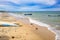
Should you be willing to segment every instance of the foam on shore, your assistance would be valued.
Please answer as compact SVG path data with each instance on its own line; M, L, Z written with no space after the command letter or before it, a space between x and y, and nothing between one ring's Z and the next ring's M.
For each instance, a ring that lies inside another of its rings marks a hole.
M36 24L40 26L46 27L50 27L50 25L43 23L39 21L34 20L30 18L29 17L30 22Z

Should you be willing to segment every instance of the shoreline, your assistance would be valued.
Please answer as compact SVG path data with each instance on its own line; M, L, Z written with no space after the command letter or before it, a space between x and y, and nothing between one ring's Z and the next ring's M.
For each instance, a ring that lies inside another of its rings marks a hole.
M56 32L54 32L51 28L51 26L45 23L39 22L41 21L34 20L30 18L29 17L30 22L37 25L44 27L47 27L48 29L49 30L55 34L56 35L55 40L57 40L57 37Z
M43 27L47 27L47 29L54 33L55 35L56 33L50 28L51 26L49 24L43 23L39 21L32 19L29 17L22 16L18 15L18 16L15 14L10 13L12 14L9 15L16 17L17 18L21 18L19 19L25 18L29 19L29 22L37 25ZM56 34L55 40L56 40L57 35Z
M51 26L45 23L35 20L34 20L30 18L29 17L30 22L43 27L46 27L54 33L56 33L52 30L51 30L50 26L51 28Z
M29 19L30 23L33 23L40 26L45 27L46 27L50 30L52 29L49 27L52 27L48 24L35 20L29 17L23 16L18 15L18 17L16 14L12 14L12 12L10 15L15 17L18 18L23 19L24 18ZM55 32L54 31L54 33L55 33Z

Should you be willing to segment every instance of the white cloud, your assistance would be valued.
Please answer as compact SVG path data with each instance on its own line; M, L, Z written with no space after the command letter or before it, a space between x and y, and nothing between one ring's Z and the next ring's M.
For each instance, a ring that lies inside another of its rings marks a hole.
M12 7L14 6L8 5L0 5L0 10L11 11L16 11L16 8Z
M49 11L60 11L60 8L53 8L49 9L44 9L42 10Z
M22 11L29 11L38 10L39 8L39 6L23 6L15 10Z
M0 0L1 1L8 1L13 2L17 4L20 4L29 3L33 2L31 3L40 3L48 5L52 5L56 3L56 0Z
M12 11L56 11L60 10L60 8L51 8L49 9L50 8L46 9L41 9L45 6L39 6L41 5L37 6L39 5L31 6L26 6L28 5L24 6L26 5L22 6L24 4L33 3L38 4L36 3L41 4L51 6L55 4L56 4L56 0L0 0L0 2L3 2L1 3L0 4L0 10L4 10L9 11L7 10ZM7 4L9 2L12 2L18 5L22 5L21 6L17 6L17 7ZM5 3L6 1L7 3ZM57 6L59 7L59 5Z
M46 9L42 9L38 6L22 6L19 8L14 7L16 8L13 7L15 6L7 5L0 5L0 10L11 11L59 11L60 9L60 8L52 8L48 9L50 8Z
M19 11L60 11L60 8L52 8L48 9L50 8L46 9L42 9L37 6L31 6L33 7L29 6L24 6L26 7L21 7L16 10Z

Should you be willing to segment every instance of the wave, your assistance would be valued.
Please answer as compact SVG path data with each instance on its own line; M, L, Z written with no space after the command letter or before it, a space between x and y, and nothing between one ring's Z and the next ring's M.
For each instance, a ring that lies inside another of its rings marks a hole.
M40 26L46 27L50 27L50 25L46 24L36 20L34 20L30 18L29 17L30 22L36 24Z

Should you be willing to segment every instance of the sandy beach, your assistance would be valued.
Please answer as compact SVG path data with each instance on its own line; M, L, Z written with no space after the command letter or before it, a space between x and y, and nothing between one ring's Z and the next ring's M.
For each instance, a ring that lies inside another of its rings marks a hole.
M48 27L46 27L35 24L32 22L27 18L21 18L15 17L9 14L0 14L0 21L7 22L5 23L9 22L8 23L19 25L15 27L2 27L1 25L0 30L1 28L0 33L0 37L6 35L4 36L8 36L10 38L8 40L55 40L56 34L55 36L55 32L54 34L50 29L49 31ZM2 39L3 40L3 38L0 38L0 40ZM7 40L7 39L6 37L5 40ZM44 24L43 23L43 25L44 25ZM3 31L2 32L2 30L3 30Z

